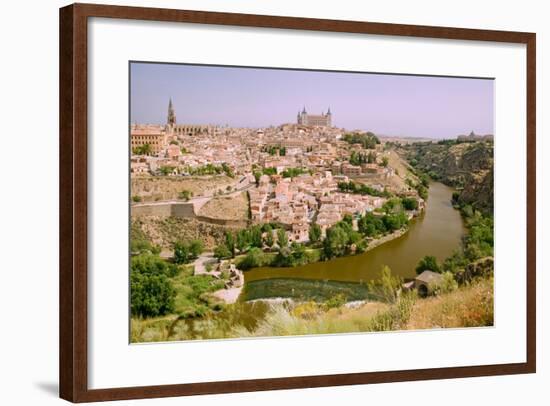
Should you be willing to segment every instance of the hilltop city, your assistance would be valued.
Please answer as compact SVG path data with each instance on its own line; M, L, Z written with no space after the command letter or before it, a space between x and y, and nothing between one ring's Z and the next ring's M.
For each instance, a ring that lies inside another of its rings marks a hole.
M323 235L329 227L339 222L347 214L356 216L380 209L390 196L398 194L414 197L422 208L423 202L416 189L395 173L401 163L399 157L392 150L385 150L384 146L373 133L361 131L351 132L332 126L333 116L329 108L326 113L315 115L308 113L305 107L298 113L296 122L273 127L256 129L201 125L177 124L174 105L170 99L166 125L131 125L131 177L154 176L185 177L227 175L234 181L230 184L223 183L223 190L207 189L202 195L184 196L193 200L241 191L248 193L250 220L257 223L274 222L282 224L287 230L289 241L307 242L310 225L314 222L321 227ZM356 193L347 186L355 183L367 186L367 193Z
M492 304L493 238L493 136L472 133L451 139L434 140L381 136L365 130L350 130L336 126L335 112L330 109L312 114L302 105L292 122L258 128L178 123L174 104L169 100L165 124L130 123L130 190L131 342L374 331L493 325Z

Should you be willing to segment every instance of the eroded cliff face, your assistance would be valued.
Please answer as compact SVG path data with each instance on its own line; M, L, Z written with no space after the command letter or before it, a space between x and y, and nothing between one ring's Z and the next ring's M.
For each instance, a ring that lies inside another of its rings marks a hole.
M493 158L493 142L475 142L473 143L447 144L429 144L415 145L409 148L407 155L413 165L427 173L433 178L449 185L456 187L459 192L458 202L469 204L475 208L487 212L492 212L494 203L493 174L494 163Z

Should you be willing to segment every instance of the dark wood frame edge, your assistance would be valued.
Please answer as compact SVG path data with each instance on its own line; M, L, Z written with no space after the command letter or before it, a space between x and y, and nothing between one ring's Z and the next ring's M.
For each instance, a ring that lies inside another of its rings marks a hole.
M377 23L194 11L84 4L73 4L60 9L60 165L59 170L60 198L60 275L59 279L60 297L60 345L59 368L60 397L73 402L85 402L268 390L305 388L376 383L531 373L536 372L536 126L536 35L531 33ZM526 359L524 363L328 375L198 383L89 390L87 383L87 18L95 17L275 28L465 40L519 43L527 45L527 197L527 304Z

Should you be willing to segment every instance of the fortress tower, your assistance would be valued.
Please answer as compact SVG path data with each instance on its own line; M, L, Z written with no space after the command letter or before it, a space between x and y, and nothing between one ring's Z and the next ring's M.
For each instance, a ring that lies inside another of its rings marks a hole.
M327 113L322 113L319 115L312 115L307 113L305 106L304 106L301 112L298 112L297 119L297 123L301 125L312 126L319 126L332 127L332 114L329 106Z

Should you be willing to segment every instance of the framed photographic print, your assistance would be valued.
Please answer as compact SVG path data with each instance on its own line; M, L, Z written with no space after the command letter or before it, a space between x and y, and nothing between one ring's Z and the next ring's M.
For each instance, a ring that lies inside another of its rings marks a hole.
M435 379L536 372L535 290L535 34L527 33L84 4L74 4L60 9L60 397L75 402L112 400Z

